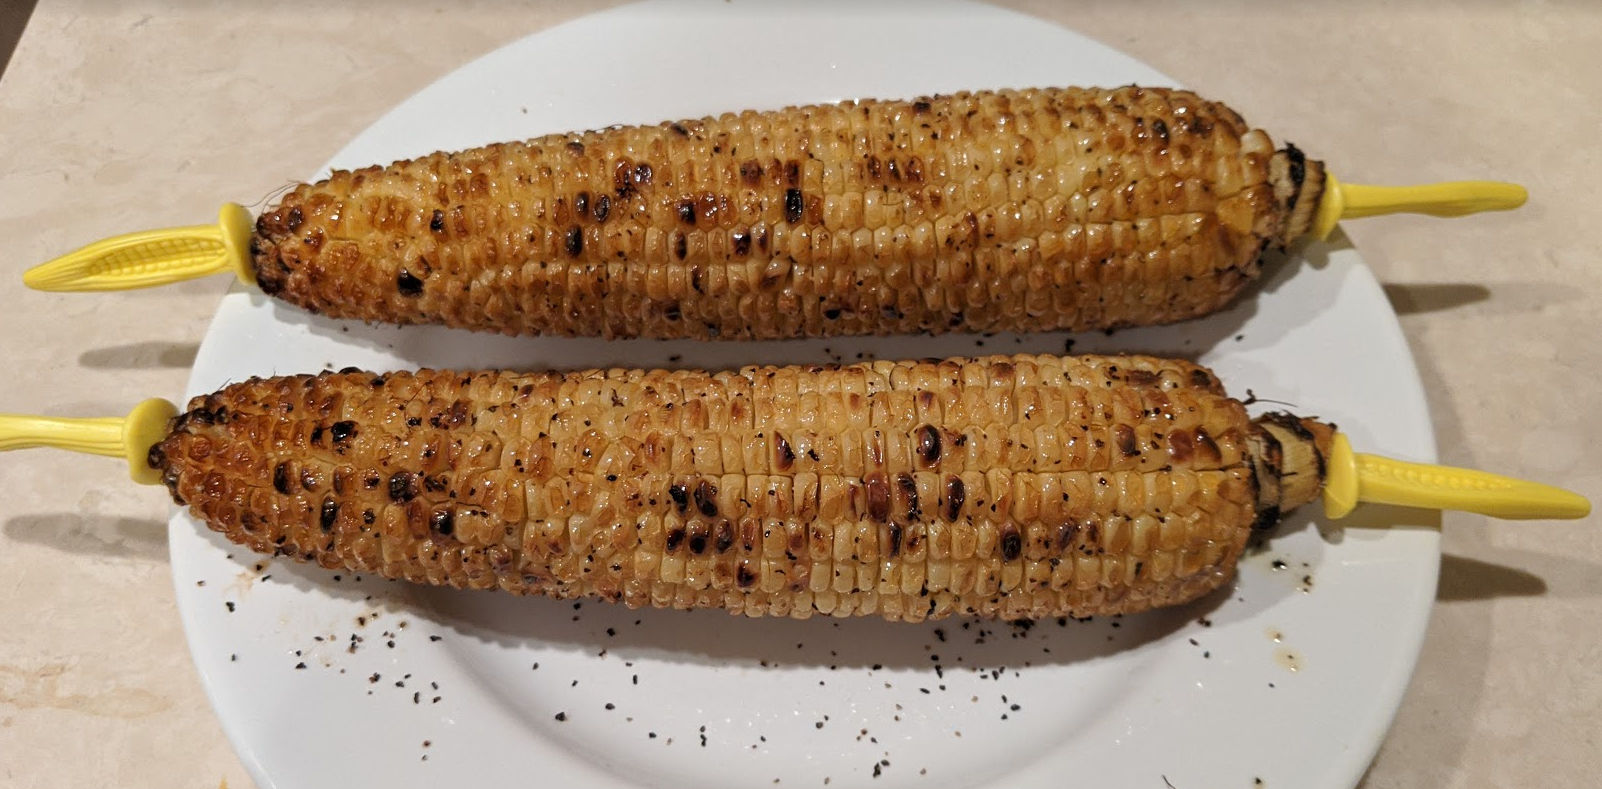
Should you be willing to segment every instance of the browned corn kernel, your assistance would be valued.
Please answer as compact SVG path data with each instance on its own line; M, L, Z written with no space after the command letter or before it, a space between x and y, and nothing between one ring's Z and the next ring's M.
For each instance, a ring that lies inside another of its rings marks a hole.
M175 498L216 531L255 550L417 582L678 608L719 607L749 615L875 614L910 621L956 614L1017 618L1125 613L1192 600L1228 581L1259 512L1286 510L1314 496L1329 429L1283 416L1266 433L1206 370L1189 363L1142 357L1015 356L824 367L749 367L736 372L614 370L536 374L485 372L350 373L249 380L195 400L151 454Z
M901 101L862 101L542 137L331 175L325 182L297 187L258 221L252 249L258 283L270 294L329 316L395 323L434 323L490 332L618 337L772 338L912 332L1082 330L1165 323L1211 313L1232 299L1259 272L1263 250L1304 234L1322 190L1322 167L1291 148L1276 153L1267 133L1249 128L1233 110L1185 91L1127 87L984 91Z

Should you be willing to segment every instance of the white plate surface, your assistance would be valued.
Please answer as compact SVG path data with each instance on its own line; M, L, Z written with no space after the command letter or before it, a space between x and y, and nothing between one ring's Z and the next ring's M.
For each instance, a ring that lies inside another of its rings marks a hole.
M959 620L908 626L869 620L770 621L427 589L258 558L221 540L181 512L173 518L171 549L180 606L195 660L225 728L261 787L435 786L730 787L774 786L1057 787L1069 783L1116 787L1353 787L1381 740L1414 665L1433 591L1438 557L1434 518L1369 507L1335 530L1304 509L1245 561L1233 588L1182 609L1096 622L1043 622L1032 628ZM988 86L1174 84L1133 59L1063 29L990 7L944 2L897 10L690 0L625 7L547 30L488 55L416 94L351 142L329 167L348 167L539 133L861 96L898 97ZM1253 392L1340 423L1360 449L1431 461L1435 451L1419 380L1392 311L1358 254L1340 238L1271 265L1266 281L1231 311L1178 327L1073 336L1074 351L1135 350L1189 356L1212 366L1235 393ZM327 321L238 289L225 297L194 366L190 395L250 376L337 368L667 366L706 366L1011 352L1061 352L1068 335L868 339L765 343L613 342L491 337L441 329L372 327Z

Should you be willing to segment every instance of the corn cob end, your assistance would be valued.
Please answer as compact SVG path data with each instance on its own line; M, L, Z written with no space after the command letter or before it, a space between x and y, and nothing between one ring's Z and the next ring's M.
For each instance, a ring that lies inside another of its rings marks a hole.
M1280 229L1273 236L1275 245L1283 249L1309 234L1313 227L1326 186L1324 162L1307 158L1295 145L1287 144L1283 150L1277 151L1270 161L1269 173L1270 181L1274 186L1275 197L1282 209L1276 214L1283 220Z
M1278 523L1283 514L1312 501L1320 495L1327 477L1327 460L1333 451L1335 427L1317 420L1298 417L1284 412L1271 412L1253 421L1256 431L1250 440L1252 446L1251 461L1257 486L1257 516L1253 529L1268 530Z

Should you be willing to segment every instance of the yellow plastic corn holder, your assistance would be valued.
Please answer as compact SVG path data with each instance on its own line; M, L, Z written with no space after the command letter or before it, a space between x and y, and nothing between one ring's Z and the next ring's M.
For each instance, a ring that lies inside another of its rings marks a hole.
M25 286L42 291L114 291L153 287L230 271L247 284L255 284L255 275L249 259L249 245L253 222L249 211L239 204L227 203L221 208L217 225L199 225L137 232L105 239L28 270L23 275Z
M1360 501L1426 508L1460 510L1506 519L1578 519L1590 514L1590 502L1578 494L1551 486L1474 470L1409 462L1353 452L1345 435L1337 433L1326 466L1326 482L1323 493L1324 513L1333 520L1349 515ZM126 458L133 480L150 485L160 482L159 474L146 463L150 447L165 437L168 424L178 411L172 403L157 398L141 402L125 417L77 419L0 414L0 451L33 447L50 447Z
M26 271L23 280L29 288L47 291L111 291L152 287L230 271L248 284L256 284L249 256L251 217L246 208L230 202L222 207L218 223L138 232L105 239ZM1419 213L1445 217L1516 208L1524 204L1527 190L1515 184L1485 181L1467 181L1396 187L1345 184L1326 172L1326 184L1309 234L1316 240L1326 239L1340 219L1395 213Z
M1510 210L1521 206L1527 201L1527 191L1521 186L1511 183L1488 181L1460 181L1408 186L1380 186L1342 183L1332 173L1326 172L1324 190L1310 232L1311 237L1320 240L1326 239L1339 220L1397 213L1412 213L1443 217L1453 217L1489 211Z
M0 413L0 451L38 447L46 447L123 458L127 461L131 478L142 485L160 482L159 473L148 465L147 456L151 446L166 437L168 423L177 413L177 407L166 399L152 398L139 403L124 417L88 418L68 418Z
M1461 510L1504 519L1573 519L1586 517L1590 512L1590 502L1578 494L1556 487L1475 470L1412 462L1354 452L1345 434L1336 433L1326 468L1326 481L1323 496L1325 514L1333 520L1347 516L1361 501L1423 508Z

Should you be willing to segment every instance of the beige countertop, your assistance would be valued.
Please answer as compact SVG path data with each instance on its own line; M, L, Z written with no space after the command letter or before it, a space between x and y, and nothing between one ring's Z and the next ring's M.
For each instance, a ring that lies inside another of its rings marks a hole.
M1602 5L1575 1L1274 4L1267 2L1097 2L1073 8L1041 0L1009 4L1068 26L1140 58L1329 162L1352 180L1406 182L1475 177L1521 180L1533 195L1525 210L1452 225L1415 218L1369 220L1347 228L1397 309L1427 390L1443 462L1522 473L1602 499L1601 387L1602 229L1594 208L1602 165ZM112 298L27 292L18 279L23 268L115 231L208 221L221 198L251 204L289 179L308 175L388 108L465 61L580 12L554 2L384 2L242 4L40 1L0 87L0 343L13 371L0 410L78 415L118 414L145 395L178 397L225 282L222 277ZM164 535L170 503L162 490L129 485L119 464L52 452L0 455L0 607L9 623L0 639L0 785L26 787L250 786L203 694L178 623ZM1514 524L1455 514L1445 516L1440 588L1418 671L1364 787L1588 786L1602 767L1602 538L1597 522Z

